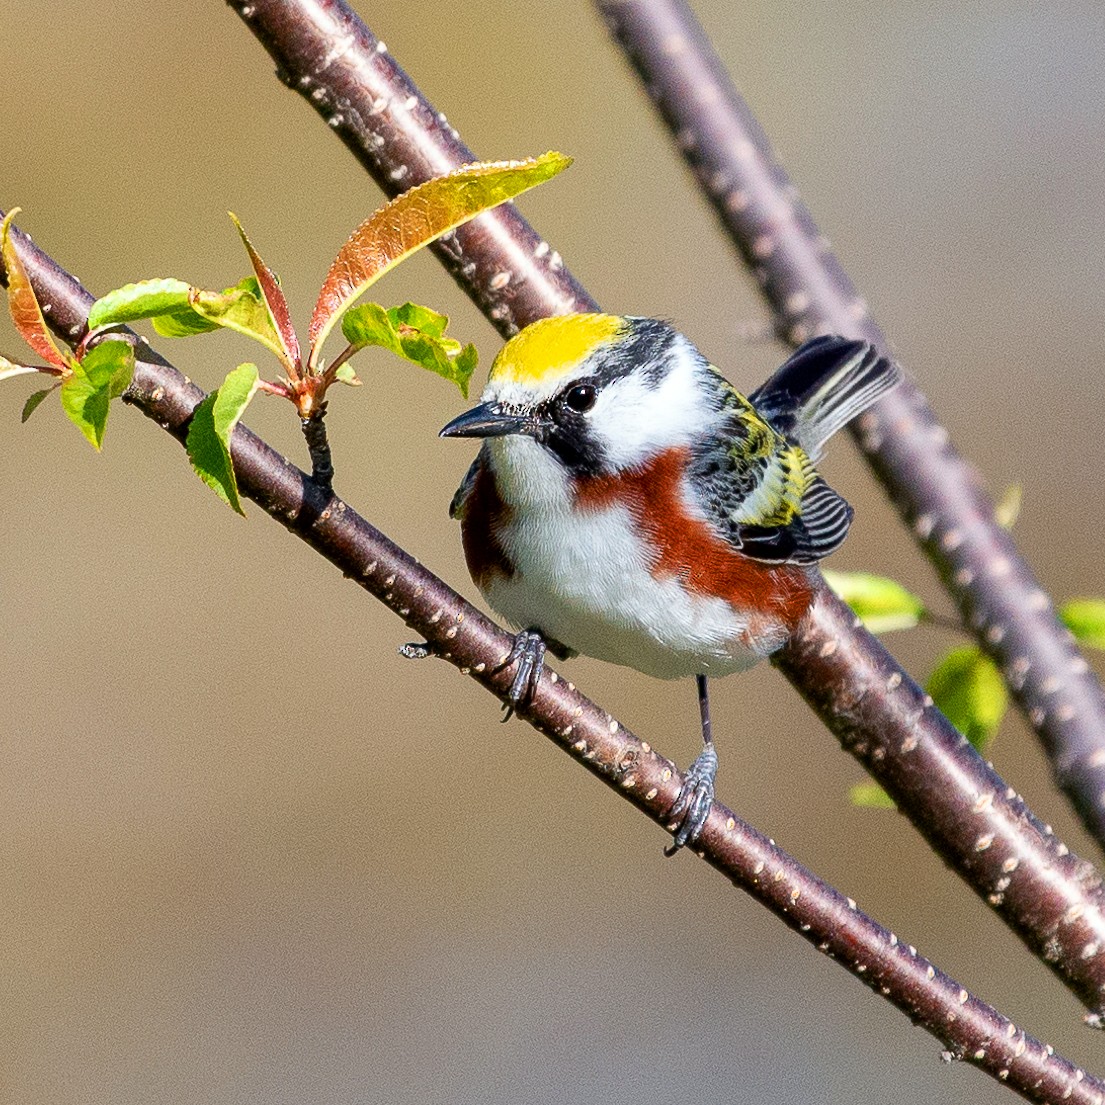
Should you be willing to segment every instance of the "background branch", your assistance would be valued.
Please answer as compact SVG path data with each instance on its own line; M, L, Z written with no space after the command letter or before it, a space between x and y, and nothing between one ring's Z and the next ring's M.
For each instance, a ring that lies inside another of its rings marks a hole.
M908 379L851 427L853 436L957 604L964 622L1001 669L1017 703L1041 739L1057 781L1098 843L1105 843L1105 692L1058 618L1053 605L1006 530L994 521L994 505L977 470L958 453L915 380ZM817 333L832 332L863 337L893 356L892 348L772 152L769 141L730 78L685 0L596 0L614 37L634 66L698 182L750 270L775 317L779 334L794 345Z

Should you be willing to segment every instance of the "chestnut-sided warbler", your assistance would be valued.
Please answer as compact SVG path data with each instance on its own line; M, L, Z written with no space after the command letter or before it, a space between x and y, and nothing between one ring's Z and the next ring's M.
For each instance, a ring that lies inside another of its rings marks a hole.
M577 313L534 322L506 343L495 359L480 404L447 424L441 436L486 438L452 503L451 514L460 519L466 564L489 604L522 631L503 666L516 663L509 703L519 706L541 677L546 646L562 658L580 652L662 678L697 676L704 750L691 767L671 813L675 850L696 840L709 813L717 764L709 722L706 678L746 669L782 646L810 605L819 584L818 562L842 544L853 511L812 466L829 436L897 383L900 370L865 342L826 335L803 344L764 385L745 398L683 336L661 320Z

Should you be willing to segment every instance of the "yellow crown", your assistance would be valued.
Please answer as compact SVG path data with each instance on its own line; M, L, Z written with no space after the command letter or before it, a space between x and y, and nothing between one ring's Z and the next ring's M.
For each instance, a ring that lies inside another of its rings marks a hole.
M533 322L507 342L494 360L490 373L490 381L501 383L515 383L529 387L548 387L572 372L586 356L599 346L615 339L626 326L626 320L620 316L592 313L557 316Z

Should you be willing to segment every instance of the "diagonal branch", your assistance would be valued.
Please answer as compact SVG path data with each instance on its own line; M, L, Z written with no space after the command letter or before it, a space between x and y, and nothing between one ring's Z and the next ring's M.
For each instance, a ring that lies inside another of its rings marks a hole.
M778 666L850 751L860 758L943 857L1059 975L1095 1015L1101 1011L1105 989L1105 897L1093 867L1072 857L936 710L877 641L855 628L854 620L824 597L800 637L780 655ZM423 173L457 166L473 157L358 17L340 0L320 4L300 0L230 0L275 59L282 79L306 97L389 194L421 181ZM448 264L463 289L478 303L492 302L488 312L503 332L573 304L578 308L592 302L545 247L541 282L503 268L486 288L479 281L508 255L529 258L528 247L503 251L502 235L517 232L521 244L537 237L510 206L492 223L482 219L449 244ZM864 699L863 725L854 721L854 694L860 686L876 692ZM986 809L975 810L979 802L994 803L992 831ZM903 691L894 697L884 692L891 677ZM924 786L927 777L946 779L945 787ZM994 838L986 849L977 844L993 831ZM809 662L832 654L832 665Z
M1056 779L1095 838L1105 844L1105 694L1007 531L994 522L994 507L977 470L955 450L922 392L908 379L852 426L857 442L955 600L964 621L1001 668L1015 698L1044 745ZM889 344L773 154L767 138L733 84L685 0L595 0L615 38L633 64L699 182L774 312L780 334L794 345L817 333L834 332L865 338L885 351Z
M706 859L795 930L943 1042L949 1055L975 1065L1031 1101L1103 1105L1105 1084L1030 1036L857 909L855 905L721 805L716 803L700 842ZM511 676L498 668L513 639L370 524L243 427L236 428L232 450L241 490L273 517L393 610L434 645L435 652L503 698ZM542 680L531 703L519 713L616 791L662 825L682 782L672 765L571 686L553 676ZM140 341L134 380L125 398L182 442L191 416L203 393ZM18 248L41 300L51 302L50 322L67 341L80 338L91 297L75 280L17 232Z

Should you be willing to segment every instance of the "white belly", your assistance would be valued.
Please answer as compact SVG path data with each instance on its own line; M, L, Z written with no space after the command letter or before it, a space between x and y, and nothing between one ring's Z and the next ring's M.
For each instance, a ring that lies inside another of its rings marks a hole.
M538 527L517 516L497 535L516 570L511 577L494 576L484 592L490 604L519 628L538 628L546 635L579 652L666 679L698 674L722 675L750 667L767 654L746 646L746 622L728 602L687 591L676 575L657 579L648 570L648 559L629 512L618 505L603 510L557 512L554 525L547 513ZM781 642L762 642L769 650Z

